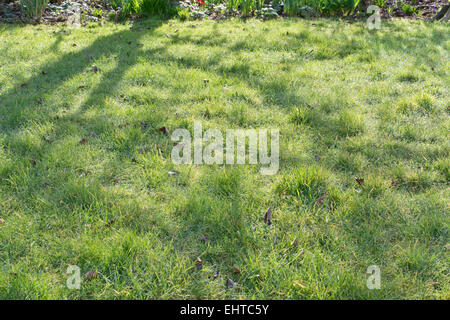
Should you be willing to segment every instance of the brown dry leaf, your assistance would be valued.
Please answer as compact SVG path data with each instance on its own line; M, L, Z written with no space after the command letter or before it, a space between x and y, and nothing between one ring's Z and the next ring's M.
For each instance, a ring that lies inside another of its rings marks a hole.
M86 144L88 141L88 139L86 138L82 138L84 139L81 139L79 143L82 144Z
M145 121L141 121L140 123L140 127L143 129L145 129L149 126L148 125Z
M299 287L303 289L306 289L307 287L298 281L294 281L293 286L295 287Z
M238 274L241 272L237 265L233 265L233 273Z
M294 240L291 244L291 248L293 248L293 249L297 247L298 245L298 241L299 240L295 239Z
M325 194L321 196L315 201L315 205L319 206L323 205L324 201L328 196L329 195Z
M142 147L144 148L139 148L138 151L139 154L141 154L149 152L149 148L147 147Z
M196 263L196 268L199 270L201 270L203 266L204 261L200 259L202 258L198 257L197 256Z
M97 271L88 271L85 275L85 279L87 280L91 280L97 278L98 274Z
M265 214L264 219L264 223L265 223L270 226L271 224L272 226L271 207L272 206L269 206Z
M364 178L355 177L355 181L360 185L362 185L364 182Z
M113 224L118 220L115 218L111 220L106 224L106 228L110 228L112 225Z
M164 126L163 126L158 129L158 130L162 132L166 135L169 135L170 134L166 127Z

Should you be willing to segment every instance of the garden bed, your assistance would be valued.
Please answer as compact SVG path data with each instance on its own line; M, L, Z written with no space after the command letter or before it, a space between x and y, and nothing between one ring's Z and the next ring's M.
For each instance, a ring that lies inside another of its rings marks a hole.
M294 15L306 18L322 17L331 15L338 16L349 16L356 17L366 16L365 10L352 10L353 12L336 11L324 12L309 6L299 6L293 14L289 14L284 8L282 3L268 2L262 7L258 9L253 9L243 12L240 6L233 8L227 7L226 3L221 3L217 1L206 3L202 0L170 2L177 9L171 13L182 19L206 19L221 20L233 17L246 17L253 16L265 19L269 19ZM70 0L48 4L39 22L44 23L56 23L65 22L76 14L78 8L81 15L81 23L92 21L136 19L143 15L139 10L134 9L121 15L125 9L115 2L101 1ZM370 2L381 7L380 15L384 18L398 17L420 19L429 19L435 15L440 7L449 2L445 0L415 0L395 1L379 0ZM21 13L19 1L11 1L7 3L0 3L0 21L11 23L27 22Z

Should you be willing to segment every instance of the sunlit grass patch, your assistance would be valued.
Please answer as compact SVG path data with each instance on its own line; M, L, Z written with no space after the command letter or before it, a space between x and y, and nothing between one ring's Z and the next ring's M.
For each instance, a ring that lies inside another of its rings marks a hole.
M10 299L220 299L227 298L254 299L387 299L429 298L448 299L448 198L449 162L448 55L447 24L418 21L383 21L381 31L368 30L364 24L325 19L309 20L288 18L271 21L247 20L163 21L156 19L120 24L90 24L88 28L70 29L60 25L38 26L1 25L0 79L0 297ZM204 130L215 128L224 134L227 129L278 129L280 133L280 168L275 176L260 175L260 165L198 164L178 165L172 162L170 133L181 127L193 134L193 124L200 119ZM377 264L382 272L381 290L371 290L366 287L367 267ZM68 265L79 265L83 279L80 290L70 290L66 285ZM228 277L238 284L231 290L224 285ZM270 206L271 225L263 220ZM97 272L95 278L85 279L89 271Z

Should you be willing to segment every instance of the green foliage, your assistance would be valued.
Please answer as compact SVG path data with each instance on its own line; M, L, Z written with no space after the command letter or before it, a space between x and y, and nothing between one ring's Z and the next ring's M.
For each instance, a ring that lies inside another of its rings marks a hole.
M121 8L120 14L119 14L121 19L123 19L131 15L140 13L141 11L141 6L140 8L141 3L140 0L117 0L121 2L118 2L113 5Z
M333 15L338 14L347 15L353 13L359 5L360 0L284 0L284 12L290 16L294 16L298 15L301 11L301 7L311 8L320 13L324 15Z
M387 0L376 0L376 2L375 2L378 7L382 8L386 8L387 6Z
M121 19L125 19L131 15L142 14L146 16L154 16L169 17L175 15L177 12L175 8L169 0L112 0L111 5L114 9L121 9L119 16Z
M412 15L417 14L417 9L415 8L411 5L406 3L403 3L401 7L401 9L404 13L408 15Z
M176 11L175 7L171 4L169 0L141 0L141 9L144 14L148 16L157 16L168 17L173 15L177 12Z
M188 20L190 17L190 11L186 8L182 8L184 9L178 10L177 14L180 20L185 21L183 20Z
M20 4L22 12L27 18L39 20L44 12L48 4L49 0L20 0Z
M290 16L294 16L297 15L298 11L300 6L303 1L297 0L285 0L284 2L284 6L283 8L284 12Z
M317 0L319 1L313 0L312 3L314 8L315 6L322 14L331 15L335 14L340 13L345 15L353 12L359 4L359 0Z

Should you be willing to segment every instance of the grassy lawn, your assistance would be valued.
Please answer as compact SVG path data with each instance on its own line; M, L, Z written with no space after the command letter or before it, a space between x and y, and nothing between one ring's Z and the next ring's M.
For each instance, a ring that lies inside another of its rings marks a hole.
M340 21L287 19L265 22L250 20L188 22L151 20L125 24L90 25L76 30L60 25L21 26L0 24L0 299L133 299L221 299L225 298L308 299L450 298L449 267L449 83L449 24L412 21L382 22L381 30L368 30L362 21L351 24ZM260 175L260 165L173 165L171 158L173 142L157 128L193 130L194 120L201 120L204 129L263 128L280 129L280 169L275 176ZM79 266L83 279L79 291L66 288L68 265ZM373 264L381 269L381 290L367 289L367 268ZM273 226L264 224L264 212L272 206ZM238 284L231 290L224 285L228 277ZM98 271L97 278L84 279L85 272ZM197 256L203 261L201 269L196 264ZM354 177L365 179L360 185Z

